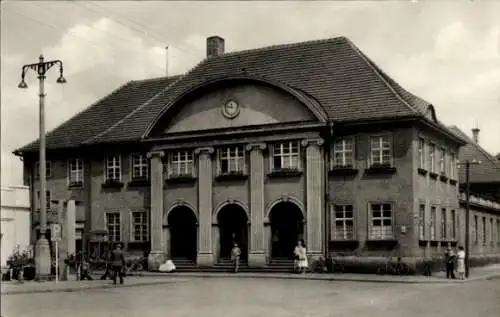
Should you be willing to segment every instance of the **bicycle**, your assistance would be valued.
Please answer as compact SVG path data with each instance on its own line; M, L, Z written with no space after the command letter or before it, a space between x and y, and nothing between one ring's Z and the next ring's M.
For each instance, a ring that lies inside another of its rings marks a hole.
M124 270L125 276L129 276L137 274L140 276L143 276L143 270L144 272L143 265L144 259L145 258L142 257L128 261L127 262L124 268Z
M397 257L396 263L395 261L394 263L393 258L394 257L390 256L387 262L377 268L377 274L382 275L388 274L393 275L409 275L410 273L410 268L402 261L401 257Z

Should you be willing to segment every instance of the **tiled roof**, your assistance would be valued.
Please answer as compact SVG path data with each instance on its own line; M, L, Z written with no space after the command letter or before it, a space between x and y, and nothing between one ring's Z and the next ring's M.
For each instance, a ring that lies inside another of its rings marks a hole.
M301 92L317 101L327 115L328 119L336 122L414 116L424 116L430 104L403 89L360 51L351 41L344 37L274 46L230 53L204 60L183 76L131 82L68 121L47 136L47 148L75 146L83 144L103 143L141 139L165 107L170 107L182 94L207 82L246 74L280 84ZM22 151L37 149L37 143L26 146Z
M459 149L459 160L463 162L468 160L470 161L475 160L480 162L480 164L475 164L470 166L470 177L469 179L471 183L485 183L500 182L500 165L497 160L456 126L451 126L450 130L461 138L467 140L467 144ZM460 182L465 184L465 168L460 167L459 172Z
M179 77L175 76L136 81L130 81L74 116L47 134L46 139L47 148L53 149L58 148L77 147L87 140L98 135L121 120L139 105L145 102L155 95L160 90L166 87ZM37 150L39 146L39 141L37 140L20 149L21 152L33 150Z

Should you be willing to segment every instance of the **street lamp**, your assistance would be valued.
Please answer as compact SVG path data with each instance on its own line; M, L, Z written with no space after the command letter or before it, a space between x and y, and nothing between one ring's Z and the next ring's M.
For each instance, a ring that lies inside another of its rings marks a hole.
M458 162L458 168L461 165L465 165L466 189L466 210L465 229L466 227L465 234L465 277L467 278L469 277L470 263L470 251L469 253L470 245L470 187L470 165L478 165L482 163L474 159L472 160L466 160L463 162Z
M28 70L33 70L38 74L39 84L39 165L40 191L40 236L35 245L35 255L36 279L40 281L46 281L49 277L51 269L51 261L49 243L46 238L47 216L46 193L46 165L45 132L45 122L44 103L45 99L44 86L45 74L53 66L58 65L60 75L56 82L62 84L67 82L63 75L63 65L62 61L58 60L44 62L44 56L40 55L38 63L24 65L22 68L21 81L17 87L23 89L29 88L25 81L25 76Z

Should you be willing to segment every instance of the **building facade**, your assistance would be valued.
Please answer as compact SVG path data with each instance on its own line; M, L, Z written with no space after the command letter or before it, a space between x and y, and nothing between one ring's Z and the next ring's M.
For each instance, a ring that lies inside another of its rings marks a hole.
M29 192L29 188L25 186L10 186L1 188L1 219L0 217L1 225L1 267L6 266L6 262L16 249L22 251L27 249L30 245L30 232L31 218Z
M437 120L433 106L403 89L345 37L224 54L224 39L210 36L207 40L207 58L184 75L130 82L116 90L47 135L48 201L73 199L77 201L77 220L84 220L86 232L107 230L110 240L123 242L127 249L149 253L152 270L167 257L189 259L199 266L211 266L229 257L233 242L238 242L250 267L267 266L273 258L291 257L298 239L305 240L311 259L324 255L351 254L366 258L382 258L396 254L412 262L450 243L457 243L460 211L457 161L460 147L467 142ZM26 181L32 185L33 202L39 195L37 156L38 142L34 142L15 152L24 157Z

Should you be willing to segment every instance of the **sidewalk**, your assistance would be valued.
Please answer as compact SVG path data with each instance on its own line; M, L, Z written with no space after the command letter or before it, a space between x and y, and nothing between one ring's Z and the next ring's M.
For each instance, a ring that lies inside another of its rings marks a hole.
M203 272L181 273L166 273L144 272L143 276L139 277L127 277L124 285L113 286L110 280L103 281L99 280L87 281L64 281L57 283L53 281L44 283L28 282L21 284L14 282L2 282L1 287L1 295L43 293L54 292L75 292L94 289L102 289L118 287L129 287L180 283L188 281L193 278L261 278L284 279L312 280L341 281L379 283L441 284L464 283L495 278L500 276L500 263L488 266L475 268L471 269L470 278L465 281L446 279L444 272L437 272L432 277L418 276L400 276L361 274L315 274L311 273L304 275L280 273L217 273Z

